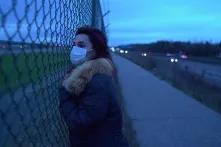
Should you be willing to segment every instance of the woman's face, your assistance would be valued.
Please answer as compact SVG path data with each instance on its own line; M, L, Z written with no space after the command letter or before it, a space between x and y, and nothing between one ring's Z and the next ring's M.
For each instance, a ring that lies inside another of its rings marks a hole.
M74 46L76 46L87 49L89 52L89 50L93 50L93 48L91 47L93 47L91 42L89 38L86 34L79 34L75 36L74 42Z

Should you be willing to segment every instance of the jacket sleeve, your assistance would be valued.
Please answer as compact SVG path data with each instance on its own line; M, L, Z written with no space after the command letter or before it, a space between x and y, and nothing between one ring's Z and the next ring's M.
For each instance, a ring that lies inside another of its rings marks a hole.
M60 93L61 100L60 103L60 109L67 124L70 128L77 130L85 129L93 125L98 123L103 120L104 120L107 113L108 105L108 86L110 81L104 79L108 78L101 75L95 75L86 87L85 91L82 94L80 103L77 105L73 100L73 96L63 88L61 88Z

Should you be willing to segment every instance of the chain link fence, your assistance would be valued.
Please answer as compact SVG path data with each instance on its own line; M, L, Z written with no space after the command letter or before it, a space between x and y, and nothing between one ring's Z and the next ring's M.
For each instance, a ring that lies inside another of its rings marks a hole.
M104 30L103 16L99 0L13 0L3 1L0 2L0 125L1 129L0 136L0 147L58 147L64 147L69 145L68 132L67 127L62 119L58 110L59 101L58 98L58 88L66 71L69 66L69 54L76 28L85 25L89 25Z

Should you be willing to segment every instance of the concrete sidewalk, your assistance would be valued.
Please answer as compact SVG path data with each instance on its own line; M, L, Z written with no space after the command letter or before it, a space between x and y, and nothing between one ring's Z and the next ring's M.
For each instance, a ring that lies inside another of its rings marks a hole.
M137 138L141 147L221 147L221 116L215 112L204 106L188 96L172 87L165 82L158 79L150 73L140 67L125 59L116 55L112 55L117 66L122 87L122 92L124 96L129 115L133 120L133 124L137 134Z

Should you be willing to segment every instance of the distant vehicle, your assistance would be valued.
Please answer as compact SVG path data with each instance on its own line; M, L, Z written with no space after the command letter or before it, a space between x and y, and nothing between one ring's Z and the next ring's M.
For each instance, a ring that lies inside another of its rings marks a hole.
M111 51L114 52L117 50L113 47L111 47Z
M120 50L120 53L123 54L124 52L124 50Z
M145 56L146 58L147 54L148 53L142 53L141 56Z
M173 63L178 63L179 59L178 61L178 58L174 57L170 57L170 62Z
M166 56L169 57L169 62L174 63L178 63L179 59L178 59L177 55L170 53L166 53Z
M183 54L179 56L181 57L179 58L183 59L187 59L189 57L187 55Z
M166 55L167 57L174 56L174 54L168 53L166 53Z

